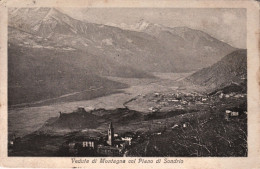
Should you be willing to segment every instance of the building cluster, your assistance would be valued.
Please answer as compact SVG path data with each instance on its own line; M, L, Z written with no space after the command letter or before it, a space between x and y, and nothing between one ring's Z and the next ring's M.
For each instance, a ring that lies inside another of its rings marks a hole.
M234 92L227 94L222 93L224 92L221 92L217 93L220 99L227 98L242 98L246 97L246 94L234 93Z
M68 143L69 151L70 154L73 155L98 156L123 156L124 152L125 152L126 148L132 145L132 140L134 136L134 133L127 133L123 135L125 136L118 136L120 135L114 133L114 128L112 122L109 125L107 133L107 139L103 140L105 139L99 137L93 138L85 138L83 137L79 139L73 140Z
M179 93L162 94L158 93L154 93L150 96L148 100L152 102L156 103L156 105L152 107L151 107L147 109L151 112L155 112L158 111L163 108L168 106L173 107L177 109L185 109L186 106L189 105L196 103L197 104L203 104L207 103L210 99L208 96L197 94L199 93L181 93L177 92Z

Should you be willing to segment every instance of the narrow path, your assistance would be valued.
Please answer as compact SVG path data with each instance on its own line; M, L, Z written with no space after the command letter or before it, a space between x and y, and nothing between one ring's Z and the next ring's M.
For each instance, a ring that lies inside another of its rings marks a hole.
M147 154L147 148L150 142L150 140L148 140L147 144L146 144L144 152L146 157Z

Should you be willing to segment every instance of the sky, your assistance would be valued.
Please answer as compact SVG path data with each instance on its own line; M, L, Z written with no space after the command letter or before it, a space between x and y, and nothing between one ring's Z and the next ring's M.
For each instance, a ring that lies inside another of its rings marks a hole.
M85 21L95 23L101 24L118 25L126 27L130 27L138 23L143 21L151 23L158 24L169 27L181 27L185 26L191 28L203 31L218 39L227 43L237 48L246 48L246 9L232 8L213 8L209 9L183 8L184 9L176 8L63 8L59 8L60 11L65 13L69 15L74 18Z

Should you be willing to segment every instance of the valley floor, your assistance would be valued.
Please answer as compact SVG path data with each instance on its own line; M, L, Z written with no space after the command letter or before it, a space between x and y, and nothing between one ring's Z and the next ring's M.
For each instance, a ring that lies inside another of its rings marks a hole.
M12 109L9 110L9 135L14 133L20 137L14 146L9 149L9 156L100 156L100 154L71 154L68 149L71 138L82 137L87 137L96 138L98 143L103 144L106 138L108 123L113 122L116 132L120 138L127 133L133 133L133 137L132 144L124 149L120 156L156 156L160 157L173 156L181 156L185 157L194 156L218 156L222 157L231 156L247 156L247 98L246 94L237 92L225 93L219 92L211 95L194 92L192 85L188 88L180 87L179 80L189 74L168 74L160 75L156 74L162 78L148 79L128 79L111 77L107 77L114 81L119 81L132 86L119 93L84 101L72 102L66 102L47 106ZM227 120L225 115L227 110L238 112L239 116L231 118ZM79 114L74 111L79 107L84 107L88 113ZM59 117L59 111L67 116Z
M143 95L154 92L167 91L178 88L178 84L176 84L176 80L183 78L191 74L192 73L180 73L182 74L174 73L166 73L154 74L159 78L128 78L106 77L112 80L121 82L129 85L131 87L121 90L121 93L110 94L106 96L98 97L93 99L80 101L62 102L54 104L49 103L48 105L27 107L9 108L8 113L8 131L10 135L14 133L18 136L22 136L30 133L38 129L43 125L45 121L52 117L56 117L59 115L58 112L69 113L78 108L79 107L83 107L87 110L98 109L98 108L111 109L122 108L124 107L124 103L139 95ZM138 106L131 106L131 108L139 110L141 108ZM145 112L150 111L146 109Z

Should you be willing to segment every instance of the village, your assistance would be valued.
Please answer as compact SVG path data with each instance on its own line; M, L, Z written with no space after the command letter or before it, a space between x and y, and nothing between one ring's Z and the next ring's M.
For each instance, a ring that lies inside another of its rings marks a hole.
M235 93L237 92L226 93L226 94L220 91L215 93L214 94L214 95L201 94L197 93L181 93L181 92L166 94L162 93L158 93L156 92L146 96L144 96L149 102L153 102L155 106L149 108L148 110L151 112L163 111L167 111L175 109L184 109L189 108L192 106L196 106L201 105L201 106L205 105L205 106L209 105L209 106L213 105L216 101L225 101L231 99L235 99L246 98L246 94L244 93Z
M220 102L228 104L228 100L232 99L239 100L242 98L247 98L245 93L230 92L232 93L225 93L220 91L210 95L206 95L195 93L181 93L181 92L165 94L157 93L152 93L149 95L145 96L148 101L154 102L156 106L149 108L150 113L144 116L144 120L151 120L152 125L156 125L159 126L157 130L152 130L149 126L147 132L139 133L127 131L123 134L119 134L115 133L114 128L112 122L108 126L107 136L104 138L92 138L85 140L81 142L74 141L69 143L69 151L72 155L81 154L82 149L92 152L92 155L99 156L127 156L128 150L137 145L154 136L159 136L168 130L174 131L181 128L181 130L189 127L190 123L187 121L176 123L172 123L167 121L167 118L178 115L178 110L180 113L184 113L180 110L194 109L194 107L200 106L200 110L206 110L216 107L215 104ZM243 109L224 106L225 108L221 114L222 119L227 122L239 120L241 116L247 115L247 111ZM165 112L169 112L175 110L173 115L169 115L169 113L165 116ZM166 120L156 122L156 119L160 119L162 118ZM205 120L201 123L206 123L212 118Z
M131 156L133 151L137 152L136 147L145 143L150 140L157 139L171 133L179 133L182 131L186 131L193 130L194 126L198 125L202 126L210 123L216 115L218 116L221 121L232 124L234 122L238 122L244 119L247 114L246 107L242 108L236 105L232 105L236 99L239 105L242 101L240 100L246 98L246 94L237 92L225 93L220 91L210 95L206 95L195 93L184 93L178 92L165 94L156 92L141 97L154 104L154 106L149 108L147 113L135 112L132 114L130 109L126 108L118 110L119 116L123 116L128 115L124 119L127 124L124 124L118 119L113 118L115 114L111 109L111 115L104 109L95 109L88 112L82 107L80 107L72 113L66 114L59 112L59 117L55 120L59 123L67 118L74 118L78 116L83 119L86 118L97 117L111 119L111 121L105 121L102 133L106 131L107 134L103 134L98 136L89 134L85 135L82 128L78 135L72 132L67 135L62 137L62 142L57 144L58 148L55 153L59 156L104 156L102 157L111 156ZM9 137L8 148L9 146L9 153L12 153L16 151L17 147L22 147L21 141L24 138ZM207 114L204 119L198 122L198 124L194 125L192 118L193 119L200 116L195 114L197 112L205 112ZM132 130L122 129L125 126L133 125ZM134 127L138 127L139 125L145 129L143 130L135 130ZM95 116L101 112L99 111L104 111L104 115ZM208 113L215 112L213 116ZM131 122L132 115L134 117L133 122ZM139 113L142 116L135 115ZM230 106L229 102L233 102ZM158 149L156 145L154 149ZM46 137L49 135L45 133Z
M71 156L110 156L115 157L124 156L128 156L128 150L137 145L142 143L146 140L152 137L156 136L160 136L166 132L166 124L161 124L165 127L158 130L143 133L137 132L127 132L120 134L115 133L115 129L113 124L111 121L108 126L107 135L104 137L92 137L80 136L73 139L68 140L63 144L61 148L66 155ZM185 122L180 125L175 124L169 129L173 131L177 128L187 128L189 124Z
M62 146L67 147L68 151L67 153L70 155L75 156L80 156L84 155L91 156L121 156L125 153L127 148L134 144L138 136L134 133L130 132L124 133L124 135L120 135L114 132L114 127L112 122L108 125L107 136L106 138L100 137L79 137L72 140L70 140L64 145Z

